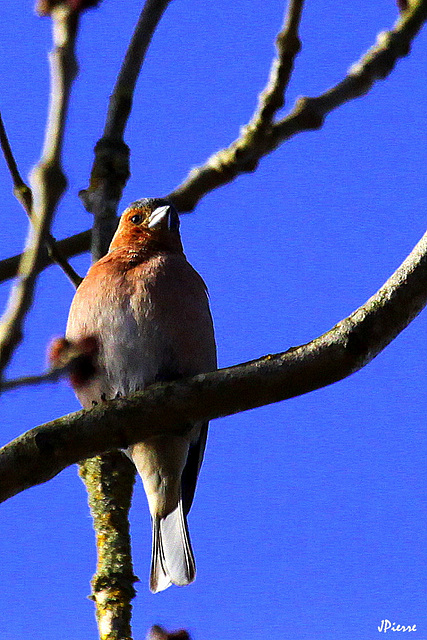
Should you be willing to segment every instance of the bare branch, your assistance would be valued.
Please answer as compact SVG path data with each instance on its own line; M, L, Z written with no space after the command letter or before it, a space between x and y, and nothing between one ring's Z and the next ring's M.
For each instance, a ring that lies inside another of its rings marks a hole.
M47 236L56 206L66 186L66 180L61 168L60 159L66 115L71 86L77 70L74 52L78 21L78 17L62 7L52 10L54 48L50 54L51 72L51 98L44 144L41 160L32 172L33 200L30 232L26 250L21 260L18 275L18 282L13 288L8 302L8 306L1 320L0 327L0 371L2 372L9 361L14 349L22 338L22 323L32 303L34 287L37 274L37 267L42 248Z
M303 8L304 0L290 0L285 17L283 27L276 39L277 56L273 61L270 71L268 84L259 97L258 107L249 123L242 129L241 138L246 138L248 145L257 146L257 134L262 135L271 127L276 112L284 106L284 94L289 83L294 65L294 61L301 48L301 44L298 33Z
M124 132L132 106L133 94L143 61L154 32L166 8L171 0L146 0L137 24L111 97L103 136L95 145L95 158L91 173L90 186L79 194L87 210L95 215L92 238L92 252L94 259L98 259L106 253L117 224L117 208L124 187L130 174L129 167L129 149L123 139Z
M104 133L104 137L113 139L122 140L132 106L134 90L145 56L154 33L163 14L171 0L146 0L127 51L111 97Z
M259 149L257 162L262 156L272 151L284 141L305 130L319 128L322 120L329 111L336 108L346 101L356 97L369 89L368 83L387 76L397 58L409 54L409 45L427 18L427 0L421 0L413 6L411 10L403 15L392 32L385 36L380 36L379 44L353 67L346 79L317 98L301 98L287 117L273 125L264 146ZM256 166L250 165L255 161L246 157L244 147L241 152L241 138L228 148L213 155L206 164L191 171L187 179L168 196L174 203L178 211L182 213L193 210L200 199L214 189L231 181L241 173L254 170ZM68 258L90 249L90 230L57 242L59 247L64 256ZM0 261L0 283L15 275L22 254ZM45 255L40 262L39 270L46 268L52 261ZM111 177L106 168L99 176L107 182ZM116 228L117 220L113 221L112 228ZM99 167L105 162L100 160Z
M160 17L171 0L147 3L142 12L111 98L103 137L98 142L95 149L96 155L89 188L79 193L87 209L104 220L105 216L101 214L107 201L115 202L110 210L107 206L106 218L116 213L116 208L129 174L128 159L128 150L123 147L123 136L132 103L134 89L143 59ZM265 129L270 123L275 112L283 106L283 94L288 83L293 66L293 61L300 48L298 29L304 0L291 0L287 12L283 29L277 36L278 57L273 61L268 85L260 96L258 108L246 129L253 136L258 129ZM58 249L68 258L89 250L91 245L90 230L58 242ZM9 279L15 275L21 255L0 261L0 282ZM94 256L104 254L117 224L117 219L112 216L101 249L98 241L94 241ZM45 255L40 263L40 269L46 268L52 262ZM115 193L109 196L106 190L111 190ZM119 147L113 142L119 140ZM176 203L179 212L179 199Z
M134 578L131 558L128 515L133 489L135 471L116 473L124 464L122 455L118 451L84 461L80 466L80 473L87 488L97 541L98 564L96 573L92 581L92 596L96 605L96 613L100 637L115 640L130 640L131 600L135 594L133 587ZM146 0L123 63L111 98L103 135L95 147L95 157L88 189L79 193L88 211L94 214L91 249L95 261L106 253L117 224L117 207L129 175L129 150L123 139L124 133L132 106L134 90L146 52L158 23L170 0Z
M30 219L32 212L32 194L31 190L22 179L12 152L4 125L2 118L0 113L0 143L14 186L13 193L24 209ZM45 244L48 254L53 262L59 265L75 287L79 285L82 279L67 261L56 244L55 238L48 232L45 240Z
M68 367L57 369L41 374L23 376L19 378L1 381L0 390L3 391L12 390L24 386L35 386L47 382L52 382L57 380L67 374L68 370Z
M61 4L68 5L69 9L76 13L81 13L98 5L102 0L37 0L35 10L39 15L44 16L52 15L53 12L57 6Z
M77 288L83 279L74 269L68 262L65 257L61 252L58 246L56 239L49 233L47 239L45 240L45 244L47 248L47 252L52 261L60 267L73 285Z
M167 384L153 385L129 398L120 398L95 407L90 411L80 411L35 428L0 449L0 502L29 487L48 480L69 465L108 450L122 448L153 435L163 433L183 433L189 424L228 415L303 394L343 379L366 365L402 331L427 303L427 232L408 257L380 290L361 307L322 336L305 345L243 364Z
M241 136L227 148L220 150L209 158L205 164L192 170L184 182L166 197L172 200L179 211L192 211L200 199L209 192L216 188L232 181L240 174L255 171L261 158L295 135L304 131L321 128L325 118L330 112L348 101L367 93L375 82L388 76L399 58L409 55L411 43L427 18L427 0L418 0L413 3L408 11L402 13L393 30L379 34L376 45L353 66L344 80L318 97L312 98L304 97L299 99L288 116L266 128L257 130L255 145L250 126L242 129Z
M72 342L63 338L57 338L51 342L49 353L49 371L43 374L25 376L18 378L0 382L0 391L15 389L22 386L37 385L46 382L56 381L61 377L71 377L78 372L78 375L90 375L94 368L94 359L98 350L97 342L91 337Z
M69 258L80 254L89 251L90 248L91 230L87 230L56 242L56 246L64 257ZM0 261L0 283L12 278L17 274L23 254L19 254ZM49 255L47 248L41 251L36 273L39 273L53 263L53 259Z
M94 523L98 561L96 573L92 580L92 598L96 604L96 615L101 638L113 640L131 640L131 601L135 596L134 583L139 580L133 573L128 515L131 504L132 491L135 479L135 467L127 457L118 451L113 451L87 460L79 466L79 473L86 486L89 504Z
M271 140L270 151L283 141L305 129L318 128L322 126L325 116L345 103L368 93L376 81L385 79L392 71L398 59L407 56L410 52L411 43L427 19L427 0L419 0L413 4L410 11L402 14L391 31L382 32L378 35L376 44L357 62L350 69L346 77L339 83L321 95L314 98L304 97L299 99L291 113L275 125Z
M24 209L29 217L31 216L32 202L32 194L30 189L23 181L18 169L15 159L13 155L5 128L1 114L0 115L0 144L10 173L12 178L14 188L13 193Z

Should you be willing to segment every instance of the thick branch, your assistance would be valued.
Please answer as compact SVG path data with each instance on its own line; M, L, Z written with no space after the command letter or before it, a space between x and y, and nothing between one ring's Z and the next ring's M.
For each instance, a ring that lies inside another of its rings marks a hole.
M154 434L163 433L183 433L188 424L232 414L306 393L342 379L366 365L402 331L427 303L427 233L399 268L380 290L361 307L325 334L305 345L243 364L184 380L162 385L154 385L130 398L120 398L88 411L80 411L33 429L7 445L0 452L0 501L5 499L29 487L48 480L68 465L111 449L122 448Z
M121 454L117 451L84 461L80 466L80 472L87 489L97 542L98 564L96 573L92 581L92 596L95 602L98 627L101 640L130 640L131 601L135 594L133 587L134 578L131 557L128 514L132 496L135 471L123 467L126 462ZM129 150L123 139L124 132L131 110L134 90L147 49L159 21L170 0L146 0L111 97L104 133L95 148L95 160L92 169L89 188L79 193L87 209L94 214L91 249L93 259L97 260L106 253L117 224L116 213L123 189L129 176Z
M100 640L131 640L131 601L135 595L134 583L138 580L133 573L128 515L131 504L132 491L135 478L135 468L128 458L118 451L108 453L85 460L80 466L79 473L86 486L91 513L93 517L97 551L97 571L92 580L92 597L96 604L96 614L99 630Z
M399 58L409 55L411 43L427 18L427 0L418 0L413 3L409 10L401 15L393 30L379 34L376 45L353 66L344 80L318 97L312 98L300 98L289 115L268 128L259 130L254 145L251 128L243 128L240 137L227 148L220 150L209 158L205 164L192 170L184 182L167 197L172 200L179 211L192 211L200 199L212 190L230 182L243 173L255 170L261 158L295 135L304 131L321 128L325 118L330 112L346 102L367 93L375 82L388 76Z

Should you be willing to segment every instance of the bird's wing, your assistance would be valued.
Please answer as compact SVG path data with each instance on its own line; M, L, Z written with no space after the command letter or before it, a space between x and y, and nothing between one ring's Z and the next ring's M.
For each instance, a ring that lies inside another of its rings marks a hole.
M201 425L199 438L196 442L190 445L187 461L182 474L181 483L181 492L184 512L186 516L191 508L195 492L198 475L202 463L206 444L208 427L209 422L206 422Z

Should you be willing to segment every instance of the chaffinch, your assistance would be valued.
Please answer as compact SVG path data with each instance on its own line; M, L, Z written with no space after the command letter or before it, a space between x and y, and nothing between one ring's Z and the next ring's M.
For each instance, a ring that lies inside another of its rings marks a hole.
M133 393L155 382L169 381L216 369L216 349L206 287L201 277L186 260L180 238L178 214L169 201L158 199L141 199L131 204L123 213L107 254L92 266L77 290L71 305L66 332L67 344L85 344L86 337L97 342L88 344L95 360L95 367L85 366L70 376L72 386L83 407L87 409L104 400ZM193 424L185 436L154 436L130 447L127 451L142 479L152 519L152 550L150 589L156 593L173 584L186 585L195 579L195 563L187 526L187 516L193 500L196 483L205 448L208 423ZM52 360L59 357L59 345L51 351Z

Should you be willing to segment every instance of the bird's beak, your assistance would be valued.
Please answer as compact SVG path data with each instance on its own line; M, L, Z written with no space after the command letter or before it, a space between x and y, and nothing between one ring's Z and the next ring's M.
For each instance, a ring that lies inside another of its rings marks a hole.
M149 218L148 227L151 229L160 227L160 226L165 218L168 218L171 209L169 205L164 205L166 206L157 207L151 214ZM169 222L168 225L169 228Z

